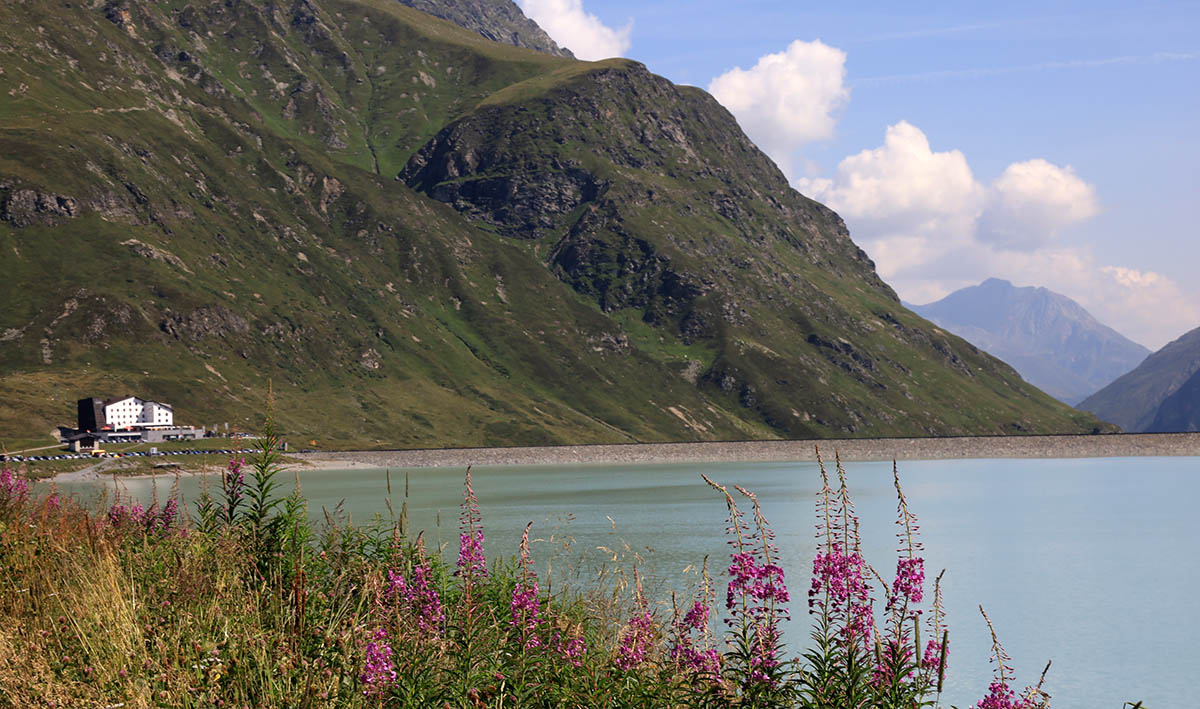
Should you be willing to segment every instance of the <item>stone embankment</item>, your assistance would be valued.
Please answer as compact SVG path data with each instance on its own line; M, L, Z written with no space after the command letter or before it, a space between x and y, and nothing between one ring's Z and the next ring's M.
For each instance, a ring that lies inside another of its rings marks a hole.
M1171 433L1167 434L1134 434L858 439L778 441L612 444L572 446L326 452L294 454L298 458L324 468L338 467L338 463L384 467L438 467L500 465L539 465L804 461L815 460L817 448L825 459L832 460L836 452L845 461L949 459L962 458L1074 458L1156 456L1200 456L1200 433Z

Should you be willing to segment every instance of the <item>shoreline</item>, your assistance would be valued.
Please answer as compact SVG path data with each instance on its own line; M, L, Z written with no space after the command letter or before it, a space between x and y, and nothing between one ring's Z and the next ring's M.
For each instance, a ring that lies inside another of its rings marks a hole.
M119 467L107 466L108 460L79 470L62 472L43 479L39 482L60 483L69 483L88 482L110 478L115 474L120 479L136 479L162 477L190 477L206 474L220 475L221 469L209 466L207 470L189 467L182 463L175 467L165 468L160 472L154 472L131 474L121 474ZM344 470L377 467L370 464L348 460L306 460L287 462L282 465L282 471L287 472L311 470ZM300 458L302 454L289 454L288 458Z
M844 461L872 461L990 458L1074 458L1170 456L1200 456L1200 433L1125 434L847 439L768 441L599 444L567 446L318 452L292 454L323 469L345 467L453 467L503 465L545 465L738 462L803 462L816 460L815 447L820 449L822 457L831 462L836 454Z
M567 445L563 446L425 449L369 451L328 451L286 454L294 461L284 464L283 471L369 469L525 465L653 464L743 462L815 462L815 448L830 463L836 454L846 462L870 461L1005 458L1065 458L1189 456L1200 457L1200 433L1127 434L844 439ZM55 483L92 481L114 474L101 463L81 470L61 473L45 480ZM205 472L182 466L176 470L119 477L194 476Z

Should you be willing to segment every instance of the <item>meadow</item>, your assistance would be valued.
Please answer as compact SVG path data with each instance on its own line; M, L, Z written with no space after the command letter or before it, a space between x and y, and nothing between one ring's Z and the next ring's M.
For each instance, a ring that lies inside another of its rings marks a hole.
M705 480L727 507L728 559L705 559L705 572L690 598L648 599L635 565L631 583L543 589L526 533L507 559L484 558L484 521L467 471L460 514L458 559L446 559L408 526L407 513L354 527L332 515L322 524L310 524L301 491L280 496L278 439L269 429L251 460L233 459L195 510L183 510L174 494L146 505L119 498L88 505L56 493L34 496L20 472L5 468L0 476L0 565L0 701L13 706L267 706L894 707L939 706L952 636L943 616L938 578L927 580L918 526L896 477L896 572L886 577L864 560L859 544L859 524L840 461L815 500L820 544L808 578L788 584L768 522L753 491ZM986 709L1047 707L1046 675L1022 689L993 630L993 679L975 706ZM778 625L791 614L810 618L811 642L801 651L784 647Z

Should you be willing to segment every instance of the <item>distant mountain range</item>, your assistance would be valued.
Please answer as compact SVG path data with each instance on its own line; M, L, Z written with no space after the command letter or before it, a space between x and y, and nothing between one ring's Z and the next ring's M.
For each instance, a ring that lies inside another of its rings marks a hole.
M940 300L926 305L907 305L915 312L1012 365L1025 380L1062 401L1074 405L1135 367L1150 354L1149 350L1101 323L1072 299L1041 287L1017 287L1005 280L991 278L979 285L960 289Z
M1131 432L1200 431L1200 327L1185 334L1148 357L1139 366L1080 403L1078 408L1095 413L1102 419L1114 423Z

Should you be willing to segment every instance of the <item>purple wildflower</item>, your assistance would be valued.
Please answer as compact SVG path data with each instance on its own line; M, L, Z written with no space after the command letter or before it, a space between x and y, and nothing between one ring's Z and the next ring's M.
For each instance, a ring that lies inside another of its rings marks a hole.
M936 672L940 673L944 671L942 664L945 659L942 654L942 643L936 639L931 639L926 645L925 651L922 660L922 667L932 668Z
M754 603L748 609L750 613L760 616L767 612L767 604L772 602L785 603L790 600L790 595L783 581L784 573L782 568L773 564L760 564L755 553L745 552L731 556L733 562L728 570L731 579L727 588L726 606L732 611L738 606L738 599L745 597L753 599ZM780 613L786 615L786 611L780 608Z
M564 658L568 663L575 667L582 667L582 658L586 653L586 643L582 635L575 635L564 640L564 636L556 631L553 641L556 652Z
M363 694L367 696L379 696L386 692L396 681L397 676L392 659L393 651L387 639L387 632L381 627L374 632L371 639L366 645L365 652L366 656L363 672L360 676L360 680L364 685Z
M622 632L615 662L617 667L624 670L630 670L639 666L644 662L653 644L655 633L655 627L649 611L645 610L631 618Z
M464 500L461 505L460 522L460 547L456 575L462 576L470 580L476 577L487 577L487 570L483 547L484 536L481 522L482 518L471 483L470 467L466 472Z
M675 638L670 651L671 658L680 667L693 673L714 675L719 671L720 653L708 646L708 637L710 609L706 598L696 600L681 620L677 619L674 625ZM699 632L702 645L698 646L692 636L693 632Z
M923 600L924 560L919 557L898 559L896 577L893 585L892 603L904 598L908 603L918 604Z
M894 485L897 495L897 524L901 529L896 533L901 543L898 551L902 556L898 559L896 577L888 603L889 611L900 603L906 611L909 604L918 604L923 600L924 560L918 555L922 550L922 544L917 538L919 531L916 516L908 508L907 501L900 484L897 465L893 461L893 473Z
M861 640L866 639L874 623L869 585L865 581L866 564L860 553L855 552L847 554L838 549L824 554L817 554L813 563L813 577L809 593L809 609L814 612L818 597L824 595L830 606L830 610L843 616L846 621L845 634Z
M711 580L708 573L706 557L702 574L703 582L696 598L681 619L677 609L673 626L673 640L670 652L670 658L678 667L691 674L715 678L719 675L721 657L718 651L712 647L709 624L714 593L711 587Z
M706 483L725 496L729 515L727 530L735 538L728 542L735 548L727 572L730 577L726 594L726 607L732 612L726 622L732 628L740 628L740 637L749 639L747 675L750 681L771 685L775 683L773 670L781 664L778 659L781 650L778 621L789 616L785 605L791 598L784 581L784 570L771 559L777 551L773 541L774 535L763 514L756 496L743 487L735 486L736 490L749 499L753 506L754 523L753 532L747 536L745 532L751 529L726 488L703 476Z
M824 615L840 624L840 632L846 642L865 644L874 625L873 604L866 578L867 566L859 547L858 522L845 480L845 474L839 459L837 466L840 486L836 493L830 488L823 462L819 458L823 487L818 496L818 537L823 539L822 549L813 560L813 576L808 594L810 613Z
M1024 696L1019 697L1011 690L1006 682L999 680L995 680L989 685L989 694L977 703L976 709L1039 709L1043 704L1036 697L1041 694L1040 690L1029 688Z
M541 646L541 640L537 634L537 630L540 623L540 607L538 599L539 587L536 575L532 569L532 561L529 549L529 532L532 522L525 527L520 546L521 577L514 587L510 604L510 626L519 629L523 645L527 650Z
M406 583L403 575L394 570L388 569L388 587L384 594L389 600L394 599L404 604L408 613L415 617L418 630L425 634L438 634L445 617L440 598L432 577L432 569L428 561L423 561L414 567L412 583Z
M137 503L127 506L118 502L112 505L106 514L106 519L109 525L116 528L134 526L144 533L167 533L175 523L178 515L178 502L176 496L171 496L160 511L155 505L145 509L141 504Z
M25 501L28 495L28 482L19 476L5 463L0 468L0 504L7 505L17 505Z

